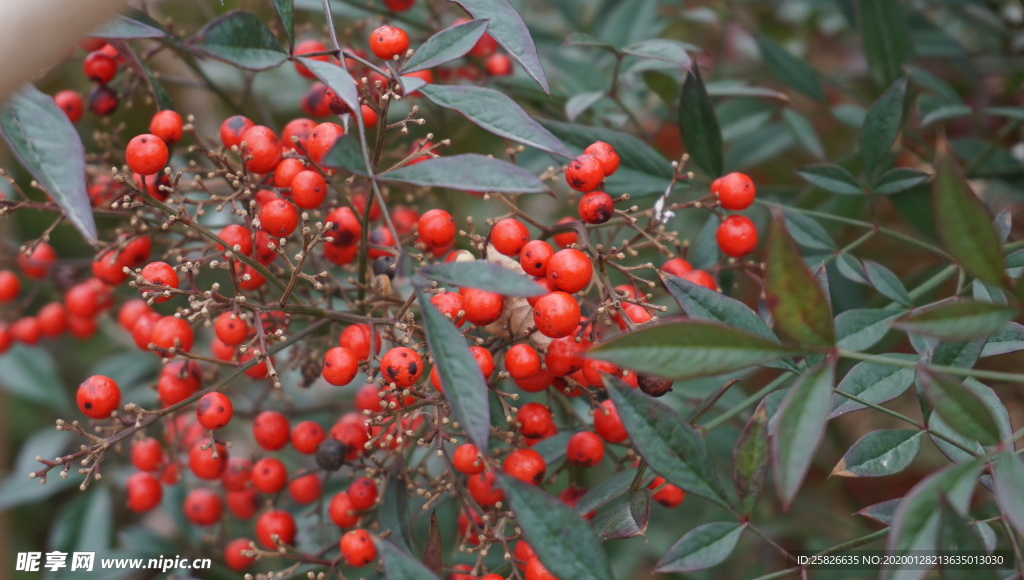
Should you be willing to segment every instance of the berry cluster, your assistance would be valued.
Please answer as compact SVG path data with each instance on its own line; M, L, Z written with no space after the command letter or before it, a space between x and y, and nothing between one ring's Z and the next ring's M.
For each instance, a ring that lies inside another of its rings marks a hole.
M301 105L311 117L337 115L333 122L294 117L278 132L239 114L223 120L213 140L171 109L153 114L149 128L106 156L124 161L110 176L91 169L90 194L94 206L123 219L98 247L85 280L66 287L60 300L0 328L0 353L16 341L29 346L66 330L83 339L96 333L100 315L119 304L116 322L136 346L163 361L155 387L158 409L123 401L120 387L109 376L91 376L77 388L77 408L91 422L61 421L58 427L97 442L32 474L44 480L48 470L80 461L87 485L110 455L124 453L136 469L126 483L126 504L137 513L160 506L165 486L188 486L181 512L196 527L255 518L251 533L223 544L223 561L234 570L247 570L256 559L285 555L303 562L364 567L377 561L375 540L385 484L416 448L431 450L439 463L410 467L405 476L428 508L446 497L458 497L460 546L479 560L452 568L452 579L486 571L483 557L491 546L503 547L528 580L553 577L514 528L496 474L502 472L532 485L560 485L558 475L568 470L571 482L557 496L572 506L587 492L578 484L586 470L601 466L618 471L638 464L614 403L603 393L606 380L620 380L654 397L672 389L672 380L628 371L586 356L589 349L612 335L655 322L666 308L655 303L655 277L676 276L715 290L715 272L691 268L684 245L652 208L623 207L631 196L604 191L621 163L614 146L597 140L562 168L576 214L546 225L519 209L515 196L485 191L480 196L508 213L485 221L486 234L469 215L461 222L446 209L407 207L414 197L336 168L330 158L354 112L325 85L315 84ZM316 77L297 57L342 64L366 73L358 84L362 122L378 138L374 167L393 156L391 171L435 158L448 140L401 142L411 126L425 124L414 106L406 119L389 119L389 106L404 98L396 76L410 53L410 36L395 26L381 26L367 35L369 52L388 69L356 50L331 49L315 39L296 44L295 68L302 77ZM459 329L504 420L492 424L490 449L478 448L457 425L423 326L423 308L436 308ZM531 297L503 294L499 288L414 281L418 266L455 262L495 265L533 282L544 291ZM17 257L17 271L0 271L0 302L18 298L23 277L60 288L57 252L44 239L26 244ZM338 528L337 557L298 551L295 507L314 505ZM668 209L744 210L755 200L754 183L735 172L714 181L707 196ZM291 420L284 402L290 388L335 389L342 412L331 422ZM757 229L745 216L729 215L717 229L718 246L725 255L741 259L757 247ZM512 66L488 34L469 53L493 76L508 74ZM115 58L105 48L89 54L84 69L93 81L107 84L118 70ZM657 476L648 485L656 502L672 508L682 503L685 491ZM561 432L569 434L559 451L568 463L552 466L534 447ZM268 386L260 396L235 392L229 380L241 373ZM627 263L642 250L663 256L663 265ZM62 92L55 98L75 121L73 103ZM672 183L693 178L677 163ZM331 477L348 482L343 490L328 491ZM423 291L431 304L418 304L413 286ZM285 360L274 355L301 340ZM285 370L294 371L298 385L282 379ZM397 12L412 2L387 2ZM559 169L544 175L555 186ZM252 417L251 428L240 424L238 417ZM215 227L205 214L222 216ZM78 275L70 261L60 267Z

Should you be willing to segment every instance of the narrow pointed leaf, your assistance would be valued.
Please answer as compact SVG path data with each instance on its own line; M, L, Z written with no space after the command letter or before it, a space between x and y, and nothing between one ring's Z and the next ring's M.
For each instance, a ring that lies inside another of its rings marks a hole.
M286 35L287 36L289 48L294 48L294 5L293 0L273 0L274 6Z
M548 291L528 277L487 261L477 260L466 262L452 262L433 265L421 268L418 272L425 277L443 284L471 287L498 293L507 296L519 296L530 297L545 295Z
M919 550L934 550L938 549L938 532L941 518L936 506L943 493L955 509L962 512L966 509L974 490L977 478L984 464L980 459L970 462L951 465L931 474L915 486L900 502L895 512L886 548L887 553L897 556ZM929 570L894 567L883 571L882 578L890 580L915 580L925 577Z
M914 369L897 367L867 362L861 362L854 366L839 383L836 389L842 393L847 393L870 403L881 404L896 398L902 394L913 384L915 375ZM829 418L834 418L866 407L861 403L845 397L837 392ZM917 356L902 354L891 354L907 360L917 360Z
M596 484L585 493L577 502L575 509L579 514L586 514L607 504L628 492L637 474L637 470L631 468L617 473ZM645 487L656 476L648 470L640 483Z
M472 443L483 451L489 448L490 418L489 392L484 376L469 349L465 339L452 322L433 306L422 292L417 291L417 299L421 306L426 339L446 397L450 403L455 416Z
M831 252L837 249L835 242L823 227L813 218L787 208L782 210L788 231L799 246L814 250Z
M1003 286L1004 264L1000 241L992 222L992 217L965 181L945 141L939 141L936 163L937 171L932 190L936 224L936 228L950 254L972 276L994 285Z
M938 413L932 413L928 418L927 424L930 437L942 453L955 462L969 461L973 458L972 453L977 457L986 453L985 447L976 436L966 436L959 433ZM1001 440L1009 439L1013 430L1006 407L992 388L972 378L967 378L962 382L963 387L978 397L994 418ZM938 436L941 435L960 444L958 446Z
M903 311L883 309L852 309L844 312L837 316L834 322L837 336L837 344L841 349L860 351L866 350L884 338L892 326L893 320L901 315Z
M1024 464L1019 456L1011 452L1007 452L1000 455L995 467L994 483L996 499L1003 513L1019 534L1024 534L1024 496L1021 492L1024 487Z
M332 168L339 169L358 175L364 176L368 175L359 142L357 138L351 135L343 135L336 140L334 144L321 161L322 165Z
M729 508L729 502L712 464L705 442L698 433L668 406L616 380L608 380L606 388L635 447L651 468L667 480L691 493L704 497L724 507Z
M868 433L856 442L846 453L832 471L831 476L854 477L878 477L898 473L910 465L917 456L925 431L908 429L893 429L891 430L879 430Z
M383 577L389 580L422 580L439 579L438 575L422 563L417 560L407 552L396 546L388 540L374 536L374 540L384 569Z
M759 405L739 436L733 451L733 481L744 513L749 513L759 497L763 489L768 470L769 451L768 418L764 405Z
M463 191L517 193L545 193L550 189L534 174L511 163L477 154L461 154L450 156L444 156L428 160L381 174L377 176L379 180L396 181L426 187L441 187Z
M447 85L431 84L420 89L420 93L439 106L455 110L480 127L494 134L512 141L566 158L572 157L571 153L558 139L531 117L514 101L503 93L493 89L464 85Z
M645 535L649 520L652 495L651 490L642 488L630 498L624 498L618 499L596 516L591 522L591 526L601 538L608 540L617 539L625 539Z
M992 445L1002 440L999 427L991 412L979 396L963 385L959 380L947 375L935 373L922 366L918 371L918 380L928 401L937 413L956 431L964 436L978 441L984 445Z
M800 487L808 471L816 450L823 437L831 405L835 371L835 358L829 357L824 362L809 370L789 389L778 410L771 444L773 464L773 475L780 499L787 510Z
M816 186L828 192L845 195L863 195L863 190L854 176L841 166L833 164L817 164L803 167L796 172L806 180Z
M315 76L332 90L351 110L356 111L360 110L360 106L356 81L344 68L333 63L300 56L299 61Z
M565 108L566 116L570 121L574 121L583 113L606 96L604 90L576 94L566 101Z
M878 178L871 190L872 193L883 195L891 195L905 191L928 180L931 175L915 169L900 167L896 167L887 171Z
M746 528L746 524L727 522L715 522L701 525L688 532L674 544L656 565L654 572L658 573L679 572L677 573L693 572L713 567L725 561L731 554Z
M381 529L390 531L389 540L401 549L407 551L411 549L411 515L409 511L409 499L406 476L406 465L399 460L390 471L384 487L383 500L377 512L377 516Z
M134 19L124 15L116 14L99 28L90 33L90 36L107 39L131 39L154 38L163 38L168 35L165 31Z
M855 514L875 521L886 526L891 525L896 510L902 498L894 498L896 499L887 500L868 506L854 513Z
M583 518L562 502L537 487L503 474L498 474L499 482L507 501L526 540L534 550L545 568L558 578L591 578L595 580L612 580L612 573L600 542Z
M1014 322L1010 322L999 330L989 336L981 355L982 357L995 356L1024 350L1024 325Z
M415 50L413 55L402 69L403 73L413 72L431 68L451 61L461 57L470 51L487 29L487 20L473 20L468 22L453 25L438 32L429 38Z
M872 105L868 110L863 125L860 138L860 150L866 173L870 178L875 175L881 163L887 156L901 128L903 120L903 112L908 78L904 77L892 84Z
M981 530L979 526L969 524L967 513L961 514L951 505L945 496L940 496L938 507L940 512L939 545L943 547L947 553L958 554L982 554L988 552L980 534ZM945 580L996 580L1001 577L993 569L964 569L956 565L946 566L939 565L940 575Z
M821 85L818 73L808 64L803 60L791 54L776 42L765 36L761 35L756 38L762 57L775 76L785 84L817 101L822 102L826 99Z
M769 306L775 318L778 330L796 342L817 346L830 346L836 342L829 302L812 274L807 268L785 226L781 216L776 215L772 221L769 235L766 271L767 277L765 289Z
M935 337L943 340L964 341L989 335L997 331L1016 316L1016 308L1007 306L964 299L945 302L937 306L916 311L902 317L894 322L894 326L905 331Z
M258 71L277 67L287 59L287 53L283 50L278 41L258 16L250 12L235 10L227 13L208 23L197 33L195 46L206 55L229 63L244 69Z
M687 51L696 48L681 42L660 38L656 38L636 43L622 49L623 53L643 58L665 61L678 65L684 69L691 69L692 61Z
M435 574L439 576L441 574L443 565L442 558L442 540L436 512L432 510L430 518L426 545L423 558L423 564Z
M665 288L690 319L717 322L777 342L775 335L764 321L747 305L735 299L700 285L669 274L662 274L661 279Z
M679 379L718 375L741 370L794 355L800 351L761 337L749 334L715 323L699 321L687 321L651 326L614 338L589 350L588 357L612 362L619 366L640 372L647 372L670 378Z
M550 93L548 82L533 39L523 19L513 6L506 0L450 0L460 5L472 15L474 19L488 20L488 32L505 51L522 66L524 71L537 82L546 94Z
M687 73L681 92L678 120L680 130L687 152L694 163L711 178L716 178L724 174L723 138L715 110L697 67L693 67Z
M911 60L913 55L912 36L908 27L907 20L900 3L887 0L858 0L857 5L858 22L869 67L880 84L889 85L902 75L902 66Z
M892 271L878 263L871 260L864 260L863 262L867 278L867 283L873 287L882 295L894 301L907 306L912 306L912 300L904 285Z
M94 243L98 237L85 179L85 153L79 134L63 110L58 107L52 97L28 84L10 95L0 111L0 133L16 158L61 208L65 216L79 230L87 242Z

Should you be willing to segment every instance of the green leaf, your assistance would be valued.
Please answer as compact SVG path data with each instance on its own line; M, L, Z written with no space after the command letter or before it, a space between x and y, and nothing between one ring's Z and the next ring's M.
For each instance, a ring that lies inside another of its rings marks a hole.
M980 459L970 462L951 465L932 473L914 487L900 502L895 512L886 548L887 553L897 556L913 551L938 549L938 533L941 515L936 506L940 498L944 493L954 508L960 511L966 510L974 490L977 478L984 464ZM916 570L903 567L885 569L882 577L891 580L915 579L924 577L928 570Z
M388 580L423 580L440 578L431 569L391 542L378 536L373 536L384 570L384 577Z
M27 84L11 94L0 111L0 134L7 143L12 153L24 167L61 208L65 216L82 234L86 241L94 244L98 238L85 180L85 156L81 138L66 114L56 104L52 97Z
M835 318L835 325L837 337L837 346L845 350L864 351L883 339L892 326L892 321L903 313L901 311L882 309L854 309L843 312Z
M825 361L807 371L787 392L772 423L774 427L771 442L773 465L773 476L779 496L786 510L790 506L809 469L817 448L823 437L831 405L833 387L835 379L835 357L828 357Z
M859 25L862 37L865 54L872 72L880 84L889 85L896 81L902 74L902 66L911 60L913 49L905 15L900 3L887 0L859 0L857 4Z
M545 438L533 446L532 449L540 454L543 458L548 466L551 466L565 458L567 451L568 442L573 433L565 432L561 432Z
M656 565L654 572L659 573L677 572L681 573L698 571L713 567L725 561L733 551L747 525L731 522L714 522L701 525L688 532L675 543Z
M925 93L920 95L916 100L921 127L925 127L936 122L971 115L973 110L958 99L953 100L934 94Z
M1016 309L1008 306L965 299L951 299L915 311L902 317L894 322L895 327L907 332L936 337L943 340L964 341L994 333L1015 317Z
M1024 350L1024 326L1014 322L1010 322L999 330L990 335L982 351L981 357L995 356Z
M299 57L298 60L319 80L326 85L353 111L359 111L361 107L356 82L349 72L340 66L329 62L321 61L306 57ZM363 167L365 172L365 163Z
M506 0L451 0L461 6L476 19L489 20L487 31L506 52L523 67L524 71L537 82L546 94L551 94L543 66L537 53L536 46L523 19L513 6Z
M725 508L729 509L729 502L712 464L705 442L697 432L668 406L617 380L608 379L606 388L637 451L647 462L651 468L670 482L696 495L704 497Z
M165 31L160 29L123 15L117 14L91 33L90 36L99 38L110 39L133 39L156 38L163 38L168 35Z
M873 520L887 526L891 525L896 510L902 498L897 498L873 504L855 512L855 515L859 515Z
M283 27L288 40L288 44L290 49L294 47L294 11L293 0L273 0L274 6Z
M278 41L258 16L250 12L236 10L227 13L209 22L197 33L195 45L199 50L209 56L248 70L259 71L277 67L286 60L288 55L281 47Z
M421 307L426 340L445 395L451 406L456 419L465 431L469 440L483 452L489 448L490 420L490 410L486 380L475 359L469 350L465 339L452 322L433 306L422 292L417 289L417 299Z
M982 110L983 113L988 115L1001 116L1024 121L1024 107L990 107Z
M477 125L494 134L512 141L566 158L572 157L570 151L551 133L531 117L516 103L502 92L493 89L464 85L448 85L430 84L419 91L437 105L457 111Z
M0 359L0 388L15 396L45 405L55 411L72 414L75 410L70 402L73 398L73 393L65 391L63 381L57 373L58 363L45 348L31 348L15 343Z
M767 250L765 291L768 305L774 316L779 331L799 343L817 346L830 346L836 341L828 300L812 274L807 268L785 226L782 217L776 214L771 223Z
M461 154L435 158L387 172L376 176L381 180L404 182L424 187L442 187L464 191L516 193L543 193L549 191L548 187L534 174L511 163L477 154Z
M524 275L483 260L476 260L467 262L449 262L423 267L418 271L422 276L445 284L475 288L497 293L507 296L522 296L526 297L541 296L547 293L546 289Z
M837 249L836 245L824 228L815 220L810 217L785 207L783 213L787 228L796 243L801 246L809 249L830 252Z
M678 120L680 130L687 152L694 163L711 178L716 178L724 174L723 142L722 134L713 104L704 86L698 67L694 67L688 70L681 92Z
M871 190L872 193L880 195L891 195L905 191L928 180L932 176L928 174L915 169L900 167L896 167L887 171L879 177Z
M602 41L591 35L580 32L573 32L568 38L564 44L568 46L577 46L599 48L615 53L618 53L618 48L612 44Z
M864 260L865 273L867 277L867 283L876 289L879 293L895 302L908 306L912 306L912 299L901 281L892 271L878 263L870 260Z
M72 442L72 438L68 433L54 430L51 425L44 429L36 432L21 444L21 449L8 476L0 482L0 510L6 511L13 507L42 500L81 482L81 476L72 471L66 479L59 478L60 467L51 471L45 484L40 484L38 479L29 479L28 474L43 467L35 458L39 456L52 460L64 454Z
M576 512L580 514L586 514L606 505L629 491L637 473L636 468L630 468L612 475L591 487L578 501L575 507ZM648 471L642 479L641 484L646 486L655 476Z
M904 77L893 83L872 105L867 112L860 135L860 151L869 183L874 184L874 178L901 130L908 78Z
M596 141L602 141L611 144L620 158L620 165L616 173L606 179L606 186L609 191L622 191L637 195L662 194L673 176L671 163L662 155L645 142L631 135L610 129L540 119L541 124L574 151L582 152L586 147Z
M577 117L605 97L605 91L601 90L589 92L580 93L569 98L565 105L566 116L571 121L575 121Z
M740 434L733 451L733 481L744 513L749 513L759 497L763 489L768 470L769 450L768 421L767 413L763 404L758 406Z
M714 322L719 322L733 328L777 342L777 338L765 322L746 304L718 292L670 274L661 273L662 284L690 319Z
M389 473L383 490L383 501L377 511L377 517L382 531L386 530L390 531L389 539L402 550L409 550L411 546L411 515L409 509L409 500L406 476L406 466L404 461L397 461Z
M643 58L665 61L678 65L684 69L690 69L693 61L687 53L693 47L678 41L660 38L654 38L631 45L622 49L623 53Z
M990 410L979 396L957 379L947 375L933 372L924 366L917 369L917 377L927 399L935 411L958 433L984 445L994 445L1001 440L1000 429Z
M645 535L649 520L652 494L650 489L642 488L630 498L620 498L603 510L591 521L591 526L600 537L607 540L612 539L625 539Z
M927 426L930 437L940 451L954 462L967 461L986 453L984 446L976 437L969 437L959 434L939 413L932 413L928 418ZM964 388L970 391L979 398L995 419L1001 440L1009 439L1013 431L1008 411L993 389L973 378L967 378L962 383ZM959 443L959 446L941 437L941 436Z
M403 67L401 72L408 73L431 68L451 61L461 57L470 51L487 29L488 22L483 20L474 20L453 25L436 33L419 46Z
M968 273L981 280L1000 287L1004 286L1003 257L998 235L994 228L990 214L965 181L945 141L939 141L936 163L937 171L932 190L935 210L936 229L952 257L963 266Z
M951 554L977 554L989 552L986 548L980 535L981 529L976 525L969 524L965 516L967 511L962 515L952 507L946 497L940 495L938 507L941 515L941 520L939 532L939 545L943 547L945 552ZM994 569L966 569L956 566L940 566L940 575L945 580L961 579L966 580L995 580L999 577Z
M651 91L658 95L665 105L670 107L674 104L680 93L679 83L672 77L664 73L657 71L646 71L641 74L645 84Z
M741 370L796 354L801 351L781 345L776 342L715 323L700 321L685 321L650 326L616 337L589 350L587 354L589 358L609 361L624 368L676 379L692 378L717 375Z
M847 393L870 403L881 404L894 399L904 393L914 381L914 369L866 362L861 362L854 366L839 383L837 390L843 393ZM834 418L866 407L862 404L837 394L829 418ZM917 360L917 356L905 354L891 354L888 356L912 360Z
M1024 495L1020 494L1024 486L1024 463L1014 452L1004 452L999 456L995 465L994 482L994 490L997 502L1002 512L1020 535L1024 533Z
M832 471L831 476L854 477L879 477L897 473L908 467L917 456L925 431L909 429L874 430L865 435L850 448Z
M537 487L499 472L498 479L506 499L526 540L533 549L546 569L558 578L590 578L594 580L612 580L612 574L604 552L598 539L582 517L565 504Z
M366 168L358 138L351 135L343 135L337 139L331 148L322 159L321 164L327 167L339 169L358 175L367 176Z
M840 166L832 164L818 164L803 167L796 171L803 178L814 185L829 192L844 195L863 195L863 191L856 178L845 169Z
M788 104L790 100L786 94L778 91L761 87L750 86L742 81L724 79L709 82L705 84L706 89L711 97L748 97L766 99L777 101Z
M763 35L759 35L757 41L762 57L776 77L785 84L819 102L825 102L825 95L820 83L819 74L803 60L792 55L776 42Z
M787 108L782 111L782 119L798 143L809 153L816 158L821 159L825 158L825 153L824 146L817 134L813 125L805 116L798 113L792 109Z

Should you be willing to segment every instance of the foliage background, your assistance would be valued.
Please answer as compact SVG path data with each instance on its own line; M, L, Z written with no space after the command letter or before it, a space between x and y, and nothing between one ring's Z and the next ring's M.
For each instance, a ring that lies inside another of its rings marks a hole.
M1024 8L1016 0L752 0L669 2L653 0L514 0L529 25L552 84L549 99L522 73L492 83L539 117L617 128L647 140L669 161L683 152L677 119L680 72L673 63L626 56L620 63L603 48L566 43L577 32L619 48L660 37L689 43L714 102L725 143L725 170L741 170L753 176L762 198L791 206L890 226L924 240L936 241L927 183L889 196L839 195L808 183L795 170L828 160L860 176L863 171L857 145L866 108L899 76L910 75L906 129L897 146L895 164L931 172L932 144L943 133L969 169L972 183L990 209L1017 211L1024 179L1024 149L1020 128L1024 119ZM25 478L34 457L67 441L52 429L54 417L74 415L73 386L89 374L108 374L127 387L124 400L152 402L157 360L136 355L110 319L97 339L84 343L65 338L33 351L18 347L0 358L0 467L0 562L13 562L15 552L71 546L136 555L205 553L199 534L169 508L145 519L149 532L124 508L121 485L128 472L107 467L107 479L84 494L75 490L75 477L41 486ZM831 468L853 442L869 431L896 426L885 414L856 413L837 420L819 451L802 493L788 513L783 513L769 490L751 518L785 548L816 550L880 529L879 523L849 515L865 506L901 496L925 475L949 462L929 443L908 471L881 479L827 478ZM229 94L245 94L241 110L275 128L299 113L297 104L308 86L289 65L253 75L210 60L202 67ZM808 263L828 261L834 312L886 304L889 299L844 277L831 259L866 229L829 219L808 220L786 214ZM647 537L606 543L617 577L640 578L683 532L721 515L707 502L694 497L672 512L656 505ZM876 235L857 247L857 257L884 263L910 289L944 265L932 253ZM194 114L203 132L211 135L230 110L204 89L171 82L189 73L175 57L163 54L153 61L181 112ZM240 7L260 14L273 30L277 23L270 1L148 3L178 31L193 31L218 14ZM453 152L499 152L501 144L455 114L418 100L434 132L453 140ZM726 564L696 577L751 577L784 567L776 552L749 534ZM719 259L702 212L681 212L671 225L692 241L691 257L698 267ZM340 27L354 38L388 18L353 2L331 2ZM84 88L79 51L38 80L49 94L67 86ZM720 385L718 380L681 381L665 400L684 413ZM447 3L432 0L397 18L417 42ZM707 440L718 467L725 475L741 422L737 421L711 433ZM48 225L48 217L21 212L0 224L14 240L32 239ZM443 201L456 215L495 216L500 208L453 192ZM319 2L295 0L304 28L295 35L324 37ZM993 383L1015 426L1024 425L1024 409L1018 389ZM119 112L110 122L127 124L127 134L145 127L150 106L140 102ZM62 256L90 257L74 230L60 228L53 241ZM725 395L717 408L729 409L765 383L755 375ZM525 206L536 216L568 215L568 205L538 197ZM757 303L756 289L738 279L732 289L725 278L721 286L748 303ZM1021 357L1009 355L983 361L979 368L1019 370ZM913 353L903 334L891 333L878 348ZM909 415L920 414L912 392L891 405ZM978 494L976 517L998 514L991 498ZM528 167L541 169L552 161L535 153L522 159ZM709 180L696 168L693 192L706 191ZM87 142L97 121L89 116L78 128ZM751 214L763 232L769 213L761 206ZM949 289L941 286L919 297L921 304ZM177 507L181 497L167 492L164 506ZM24 180L8 155L3 164ZM17 247L7 240L4 261Z

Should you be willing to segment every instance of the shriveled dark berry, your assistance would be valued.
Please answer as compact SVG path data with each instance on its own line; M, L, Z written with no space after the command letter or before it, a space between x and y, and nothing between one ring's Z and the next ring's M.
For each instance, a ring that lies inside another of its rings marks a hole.
M336 471L341 468L344 463L349 450L346 445L334 438L327 438L319 444L315 453L315 458L316 462L319 467L328 471Z
M638 374L637 379L638 385L641 391L650 396L655 397L661 397L672 390L673 380L652 375L644 374Z
M373 263L373 273L378 276L382 275L386 276L390 279L394 279L395 269L395 261L394 257L390 255L387 255L376 258Z

